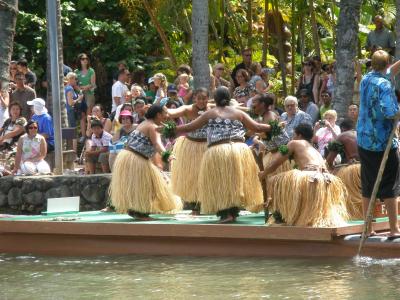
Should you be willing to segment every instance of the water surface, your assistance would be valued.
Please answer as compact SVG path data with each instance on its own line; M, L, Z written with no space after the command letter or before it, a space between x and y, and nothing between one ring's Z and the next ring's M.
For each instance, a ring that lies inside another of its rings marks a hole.
M400 299L400 260L344 259L303 259L219 258L165 257L124 256L116 257L76 258L58 258L48 257L0 255L0 299L12 300L35 299L207 299Z

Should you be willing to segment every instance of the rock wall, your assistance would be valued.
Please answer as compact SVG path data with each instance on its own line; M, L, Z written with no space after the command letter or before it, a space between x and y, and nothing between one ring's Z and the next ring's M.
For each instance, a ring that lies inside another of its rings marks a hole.
M79 175L49 176L8 176L0 178L0 212L5 213L20 214L25 213L36 214L46 210L47 199L51 198L75 196L80 196L80 211L98 210L105 207L108 197L108 189L111 178L111 174L98 174L94 175Z

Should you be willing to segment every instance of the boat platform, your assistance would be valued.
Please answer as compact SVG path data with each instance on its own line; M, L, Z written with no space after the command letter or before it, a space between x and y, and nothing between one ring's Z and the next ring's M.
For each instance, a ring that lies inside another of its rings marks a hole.
M243 211L235 224L218 224L218 219L214 216L193 216L187 211L174 215L152 215L157 221L139 222L124 214L108 213L94 211L70 214L23 216L0 215L0 253L32 254L63 256L123 255L134 254L147 255L257 257L352 257L356 255L363 226L363 221L350 221L347 226L334 228L314 228L264 224L264 214L251 214ZM400 239L389 241L380 235L367 239L362 255L379 258L391 258L400 257ZM389 230L388 218L377 218L374 223L374 230L380 232Z

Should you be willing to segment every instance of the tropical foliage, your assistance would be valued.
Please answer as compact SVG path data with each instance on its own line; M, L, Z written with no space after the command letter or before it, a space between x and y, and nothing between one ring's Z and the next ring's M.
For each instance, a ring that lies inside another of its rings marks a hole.
M99 85L107 85L118 61L125 60L132 69L143 69L148 73L155 71L165 72L172 80L177 65L191 62L192 6L191 1L172 0L61 0L65 63L74 67L77 54L81 52L89 52L98 73ZM268 67L275 68L274 86L275 92L292 93L295 80L298 76L300 62L307 56L320 54L324 61L333 61L335 57L336 24L339 16L339 1L331 0L280 0L209 0L209 60L211 64L221 61L231 68L240 61L240 50L246 47L252 47L255 51L252 59L265 62ZM25 57L32 63L32 67L40 76L45 74L46 48L45 1L35 0L19 1L19 12L13 58ZM383 15L388 26L394 31L395 17L395 0L364 0L362 7L359 28L359 57L366 56L362 49L373 17L377 12ZM105 88L103 97L107 97Z

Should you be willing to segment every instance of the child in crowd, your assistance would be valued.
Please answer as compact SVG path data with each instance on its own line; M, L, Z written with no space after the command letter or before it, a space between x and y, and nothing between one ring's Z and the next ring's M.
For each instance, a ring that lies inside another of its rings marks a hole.
M178 95L178 96L183 98L184 97L187 95L189 88L189 75L185 73L183 73L179 75Z

